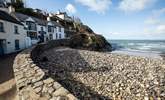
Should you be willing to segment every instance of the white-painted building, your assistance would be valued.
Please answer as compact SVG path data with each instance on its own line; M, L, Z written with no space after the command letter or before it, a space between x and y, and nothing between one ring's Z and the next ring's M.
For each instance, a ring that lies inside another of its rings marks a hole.
M28 43L26 43L26 30L25 32L24 28L23 24L22 24L8 13L0 10L0 55L7 54L14 52L20 51L21 50L27 47L28 47Z
M51 20L51 16L50 18L48 15L47 20L41 19L31 16L26 15L19 13L14 12L11 14L17 18L21 23L22 21L22 25L23 23L27 32L27 36L31 38L32 44L35 44L39 42L42 42L50 40L60 39L64 39L65 37L64 29L63 26L56 22Z
M48 16L47 19L48 20L41 19L23 14L15 12L15 9L11 7L7 8L9 9L0 9L0 49L0 55L5 54L6 54L18 51L31 46L31 45L36 44L39 42L43 42L51 40L59 39L63 39L65 38L64 27L57 22L50 19L52 18Z
M68 16L69 15L65 12L62 12L58 11L55 15L60 18L64 20L71 21L73 21L72 17Z

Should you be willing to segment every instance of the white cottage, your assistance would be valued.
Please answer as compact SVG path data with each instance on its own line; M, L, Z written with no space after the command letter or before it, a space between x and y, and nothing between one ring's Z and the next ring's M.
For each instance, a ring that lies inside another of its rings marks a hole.
M31 16L30 16L23 14L15 12L13 12L12 15L14 16L23 23L27 32L27 36L31 38L32 44L36 44L38 42L44 42L50 40L60 39L64 39L65 37L64 28L58 23L54 21L52 21L50 17L47 17L47 20L41 19Z
M26 43L26 32L25 32L23 24L21 23L13 17L8 13L0 10L0 55L8 54L10 53L19 51L27 47L28 45Z
M26 32L27 37L31 38L30 39L29 43L30 41L31 43L32 44L37 44L38 40L38 34L37 27L37 23L33 18L33 17L25 15L20 13L12 12L12 16L13 16L17 19L24 25L24 29Z
M64 27L57 22L51 20L51 17L49 17L47 18L48 24L48 34L49 34L51 38L49 38L53 40L60 39L64 39L65 38Z

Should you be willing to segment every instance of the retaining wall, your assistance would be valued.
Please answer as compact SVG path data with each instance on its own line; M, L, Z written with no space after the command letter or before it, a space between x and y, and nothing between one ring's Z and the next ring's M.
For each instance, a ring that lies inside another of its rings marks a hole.
M23 51L17 55L17 56L15 59L13 69L14 67L14 71L16 83L18 95L20 99L21 100L77 100L77 98L71 94L71 93L55 80L54 80L46 74L47 72L47 70L42 69L35 63L38 55L39 55L46 50L56 47L60 46L64 46L69 45L66 43L69 43L68 40L54 40L43 44L39 44Z

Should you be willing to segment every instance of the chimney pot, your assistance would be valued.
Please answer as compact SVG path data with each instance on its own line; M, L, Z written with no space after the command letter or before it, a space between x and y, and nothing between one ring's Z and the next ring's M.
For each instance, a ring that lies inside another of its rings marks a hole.
M11 13L15 12L15 8L14 7L10 5L8 8L9 12L10 13Z

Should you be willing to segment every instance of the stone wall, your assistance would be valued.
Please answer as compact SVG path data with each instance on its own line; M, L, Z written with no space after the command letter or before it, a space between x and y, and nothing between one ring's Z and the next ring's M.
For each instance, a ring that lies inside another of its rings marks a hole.
M56 40L46 43L37 45L28 49L24 50L23 52L19 53L15 59L13 69L14 67L14 71L17 89L20 100L62 100L76 100L78 99L74 96L60 84L56 81L54 80L46 74L47 72L47 70L42 69L35 63L37 56L38 55L39 55L44 51L55 47L68 45L66 44L68 43L67 41L69 40Z

